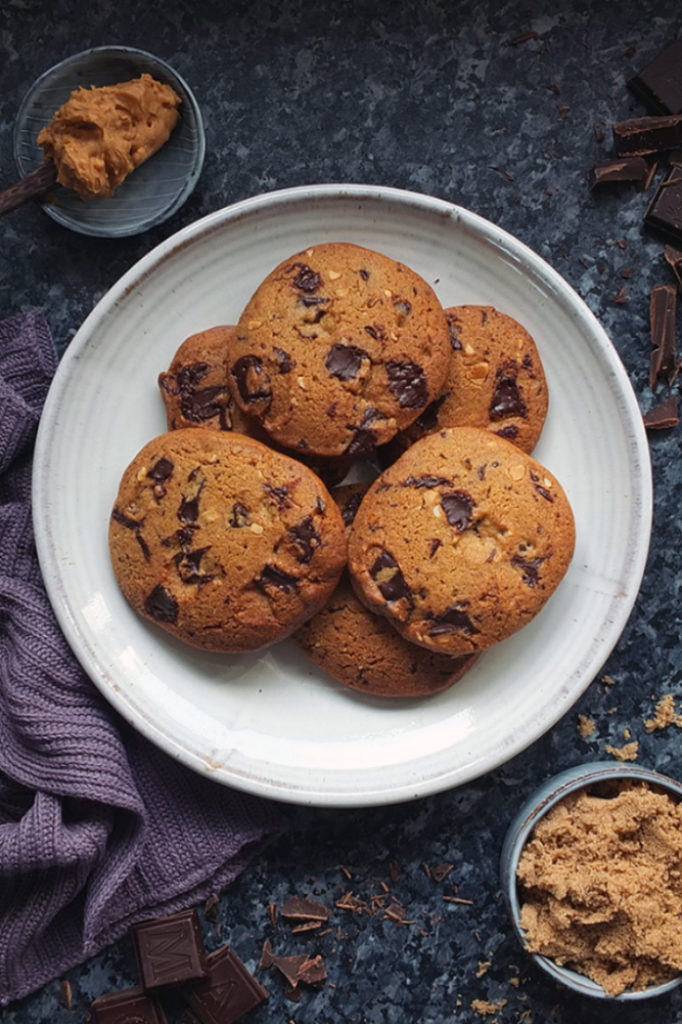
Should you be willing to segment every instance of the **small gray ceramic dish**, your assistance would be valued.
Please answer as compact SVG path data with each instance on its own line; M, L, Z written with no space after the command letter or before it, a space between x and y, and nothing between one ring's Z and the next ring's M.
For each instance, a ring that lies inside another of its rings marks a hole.
M594 762L569 769L549 779L537 789L521 807L510 824L502 848L500 869L503 893L515 932L522 946L526 949L526 937L520 925L520 906L516 875L521 852L538 821L556 804L574 791L608 781L633 782L644 781L660 790L666 791L676 800L682 799L682 784L657 772L636 765L607 762ZM529 953L536 964L555 980L581 995L617 1002L636 1001L664 994L677 987L682 981L681 975L663 984L637 991L627 990L617 996L611 996L599 985L584 975L569 969L542 955Z
M180 119L166 145L128 176L111 197L84 201L74 192L59 185L41 204L46 213L61 225L83 234L101 237L122 237L140 233L166 220L180 208L194 189L202 169L205 153L205 134L200 109L188 85L167 63L144 51L124 46L112 46L89 49L70 57L44 72L31 87L20 106L14 130L14 158L21 178L41 163L44 153L35 141L40 129L50 122L54 114L76 88L116 84L148 73L161 82L171 85L181 98Z

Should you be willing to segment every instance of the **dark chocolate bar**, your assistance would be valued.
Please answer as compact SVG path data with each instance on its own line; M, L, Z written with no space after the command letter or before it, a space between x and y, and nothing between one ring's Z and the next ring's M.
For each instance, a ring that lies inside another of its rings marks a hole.
M191 909L165 917L148 919L132 926L131 931L140 973L140 978L146 991L163 987L206 978L208 970L207 959L197 910Z
M203 981L183 988L183 995L193 1013L202 1024L232 1024L243 1015L267 999L269 995L267 991L250 973L244 964L229 946L224 946L208 956L208 977Z
M662 151L673 150L682 147L682 115L644 117L625 120L613 125L613 135L614 149L617 155L645 155Z
M657 55L637 74L630 79L627 83L631 90L642 99L655 114L675 114L682 113L682 39L676 39Z
M666 234L672 239L682 242L682 167L673 166L658 187L644 216L644 220L647 225Z
M91 1005L91 1011L95 1024L159 1024L166 1024L166 1019L162 1009L159 1004L139 987L135 987L104 995L95 999Z
M602 184L609 184L615 182L634 182L645 188L650 174L650 163L641 156L626 156L597 163L588 174L588 182L590 189Z
M674 381L678 368L677 364L675 331L676 321L676 303L677 289L675 285L655 285L651 291L650 302L650 322L652 347L649 370L649 382L651 388L654 392L661 377L670 385Z

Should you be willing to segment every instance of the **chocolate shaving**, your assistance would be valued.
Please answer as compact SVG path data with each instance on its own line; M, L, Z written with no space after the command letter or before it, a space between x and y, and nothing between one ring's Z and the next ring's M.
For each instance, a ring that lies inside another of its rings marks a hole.
M676 286L659 284L653 287L650 299L650 319L652 348L649 366L649 381L651 390L655 391L661 378L665 379L669 385L673 383L678 370L675 333L676 323L676 303L677 291Z
M590 190L600 185L618 182L634 182L643 188L648 180L650 169L649 163L642 156L628 156L597 163L588 174L588 182Z
M670 266L677 281L679 287L682 288L682 250L677 249L670 245L666 245L664 251L664 256L667 262Z
M328 921L331 911L323 904L316 900L309 898L294 896L285 901L281 908L281 915L286 918L294 920L317 921Z

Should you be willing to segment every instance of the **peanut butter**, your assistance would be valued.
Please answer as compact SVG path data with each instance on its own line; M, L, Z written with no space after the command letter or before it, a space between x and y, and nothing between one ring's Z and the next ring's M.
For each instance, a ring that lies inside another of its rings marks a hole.
M643 783L629 783L599 796L584 790L569 795L540 819L520 857L517 873L522 902L520 922L527 939L528 949L584 974L614 996L627 989L640 990L673 979L682 969L682 804Z
M166 143L179 118L177 107L182 100L170 86L160 83L147 73L137 78L117 85L77 89L37 136L37 143L43 147L45 157L52 159L56 165L58 183L76 191L84 200L111 196L127 175L151 156Z

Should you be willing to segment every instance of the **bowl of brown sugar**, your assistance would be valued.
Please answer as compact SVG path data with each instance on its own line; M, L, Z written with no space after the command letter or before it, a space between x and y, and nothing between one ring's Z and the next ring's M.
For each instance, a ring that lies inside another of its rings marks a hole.
M522 806L510 824L501 853L501 876L504 894L516 936L538 966L553 978L581 995L620 1001L638 1000L662 994L682 983L682 783L641 766L597 762L572 768L546 781Z

